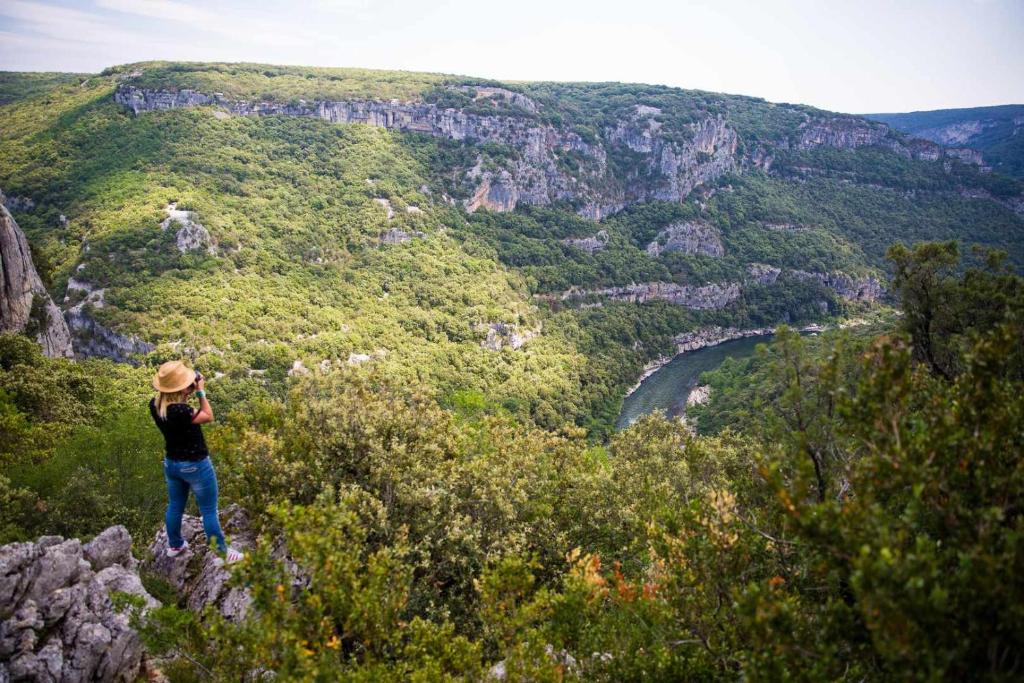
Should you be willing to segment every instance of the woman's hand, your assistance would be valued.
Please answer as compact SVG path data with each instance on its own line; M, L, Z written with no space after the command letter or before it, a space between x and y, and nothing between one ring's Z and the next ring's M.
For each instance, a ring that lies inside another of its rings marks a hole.
M205 388L205 376L200 375L198 379L195 384L197 390L202 392Z

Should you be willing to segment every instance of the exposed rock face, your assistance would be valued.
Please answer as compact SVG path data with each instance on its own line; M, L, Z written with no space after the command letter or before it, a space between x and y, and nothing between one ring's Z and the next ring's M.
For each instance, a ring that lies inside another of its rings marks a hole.
M984 165L979 152L968 148L955 148L943 147L933 141L920 138L902 138L894 134L888 125L854 116L839 115L826 118L807 119L800 127L800 136L796 144L797 149L806 150L822 147L841 149L854 149L867 146L880 146L908 158L926 161L935 161L946 158L955 159L967 164Z
M518 325L511 323L499 323L481 325L476 327L486 329L486 337L481 343L481 347L494 351L499 351L506 347L517 350L523 347L528 341L541 333L541 326L531 329L521 330Z
M519 107L531 113L536 113L538 110L538 106L532 99L525 95L504 88L487 86L461 86L458 90L475 92L474 100L478 101L483 99L502 100L508 104Z
M725 328L713 326L679 334L674 337L677 353L684 353L717 345L724 342L748 337L770 335L774 333L774 329L770 327L745 329L733 328Z
M774 284L781 273L781 269L766 264L754 263L750 263L747 269L751 282L762 285Z
M601 251L605 248L609 240L609 236L606 230L599 230L595 235L579 238L569 238L562 240L564 244L568 245L589 253L593 253Z
M118 333L101 324L93 318L90 312L92 308L99 308L104 305L102 289L94 290L89 287L87 297L66 311L63 317L74 336L76 354L81 357L104 357L120 362L133 362L134 356L149 353L155 346L140 339L136 335L126 336ZM73 290L72 283L76 282L80 289L84 284L71 279L69 283L69 291Z
M703 405L707 403L710 399L710 387L707 385L702 385L693 388L689 393L686 400L686 406Z
M389 199L385 198L374 198L374 202L378 203L385 210L387 221L393 219L394 215L394 211Z
M545 295L538 295L538 299L564 301L592 297L606 298L611 300L638 303L659 299L693 309L720 309L739 298L741 291L739 283L714 283L706 285L680 285L673 283L652 282L648 283L633 283L624 286L587 290L574 288L560 293Z
M36 338L47 357L70 357L72 353L71 333L61 313L48 294L33 264L27 239L6 207L0 203L0 332L25 332Z
M380 237L380 243L384 245L392 245L405 243L415 239L421 239L427 236L425 233L416 230L408 232L399 228L391 228Z
M177 209L176 204L172 202L165 207L167 218L161 222L161 229L166 230L176 223L179 227L176 233L176 246L181 253L202 250L211 255L217 254L217 249L208 230L201 224L192 220L192 212Z
M145 563L145 567L168 582L179 594L189 609L199 611L209 605L214 605L223 616L232 620L240 620L244 617L251 603L251 597L245 589L226 585L231 574L222 559L207 546L201 519L190 515L184 515L182 525L182 535L189 546L184 552L174 557L166 556L167 538L165 529L161 529L149 548L152 559ZM255 536L251 530L248 518L244 511L233 504L221 512L222 528L232 546L244 551L255 547Z
M131 539L124 527L112 527L83 547L79 540L50 536L40 538L36 543L13 543L0 548L0 681L135 681L142 662L142 646L138 636L129 626L128 617L115 611L110 598L112 591L131 593L142 598L147 609L160 604L145 591L134 571L135 560L131 555Z
M844 299L871 302L878 300L883 295L884 290L880 282L875 278L871 276L856 278L846 273L840 272L823 273L794 270L790 274L801 281L816 281L831 289Z
M686 221L670 225L657 234L656 238L645 249L652 258L664 253L679 251L689 254L701 254L711 256L720 257L724 255L724 250L718 230L712 225L704 221Z
M972 121L962 121L948 125L917 131L917 136L931 140L941 144L950 146L966 144L970 139L980 134L986 129L996 125L995 121L970 120Z
M656 118L661 112L657 107L636 106L632 115L605 130L605 137L612 148L619 146L641 155L641 171L638 176L625 179L626 185L622 198L623 204L650 200L681 201L696 187L733 171L739 165L736 155L739 139L737 133L720 117L706 117L688 127L693 138L687 143L678 143L666 139L661 131L662 125Z
M828 118L816 118L805 121L800 127L800 137L796 145L798 149L807 150L822 146L840 149L854 149L860 147L878 145L889 135L890 129L885 124L874 122L851 116L837 116Z
M465 180L474 190L465 207L471 211L481 208L505 212L520 204L543 205L562 200L579 202L581 214L597 219L631 202L649 199L682 200L695 187L736 168L737 135L722 119L709 116L689 126L692 139L684 144L663 137L653 108L639 106L633 115L604 131L604 139L587 143L573 130L540 122L533 114L538 106L527 97L499 88L477 88L477 97L499 97L524 110L523 115L485 115L418 102L359 100L285 103L230 100L220 95L184 90L178 92L147 90L123 83L115 93L115 101L135 113L199 106L215 106L237 115L279 115L317 118L336 123L358 123L452 139L501 144L512 148L517 154L499 170L484 170L480 164L466 171ZM610 178L607 155L613 147L640 154L644 178ZM570 173L561 161L562 157L573 157L575 170Z

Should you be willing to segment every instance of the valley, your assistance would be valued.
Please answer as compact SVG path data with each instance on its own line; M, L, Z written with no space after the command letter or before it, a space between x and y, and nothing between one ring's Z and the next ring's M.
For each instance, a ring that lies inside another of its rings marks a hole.
M447 74L243 63L147 61L87 74L0 73L0 680L25 680L389 680L1014 680L1023 665L1021 456L1024 446L1024 180L959 128L929 140L875 119L749 97L644 84L504 81ZM228 541L246 557L227 565L189 506L182 545L172 548L161 437L147 406L157 366L179 358L202 373L217 419L204 427Z

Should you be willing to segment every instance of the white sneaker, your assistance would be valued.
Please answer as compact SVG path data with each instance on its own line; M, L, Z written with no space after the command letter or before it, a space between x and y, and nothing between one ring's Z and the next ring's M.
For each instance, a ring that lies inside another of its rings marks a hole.
M245 557L244 553L230 546L227 550L225 557L225 564L233 564L238 562L244 559Z
M168 546L166 550L166 555L169 557L175 557L179 555L186 550L189 546L186 540L181 547L175 548Z

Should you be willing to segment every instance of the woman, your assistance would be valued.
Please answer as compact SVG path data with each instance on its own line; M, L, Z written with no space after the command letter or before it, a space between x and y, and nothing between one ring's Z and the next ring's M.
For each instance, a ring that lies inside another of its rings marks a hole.
M200 511L207 540L215 539L219 550L229 564L240 560L245 556L235 548L227 547L218 517L218 488L216 478L200 425L213 421L213 412L204 390L205 380L201 374L190 369L182 361L171 361L161 365L153 379L153 386L159 393L149 404L151 415L164 437L166 448L164 470L169 499L165 519L168 541L167 556L176 557L189 546L181 535L181 523L189 491L193 492ZM193 391L200 402L200 411L195 411L187 402Z

